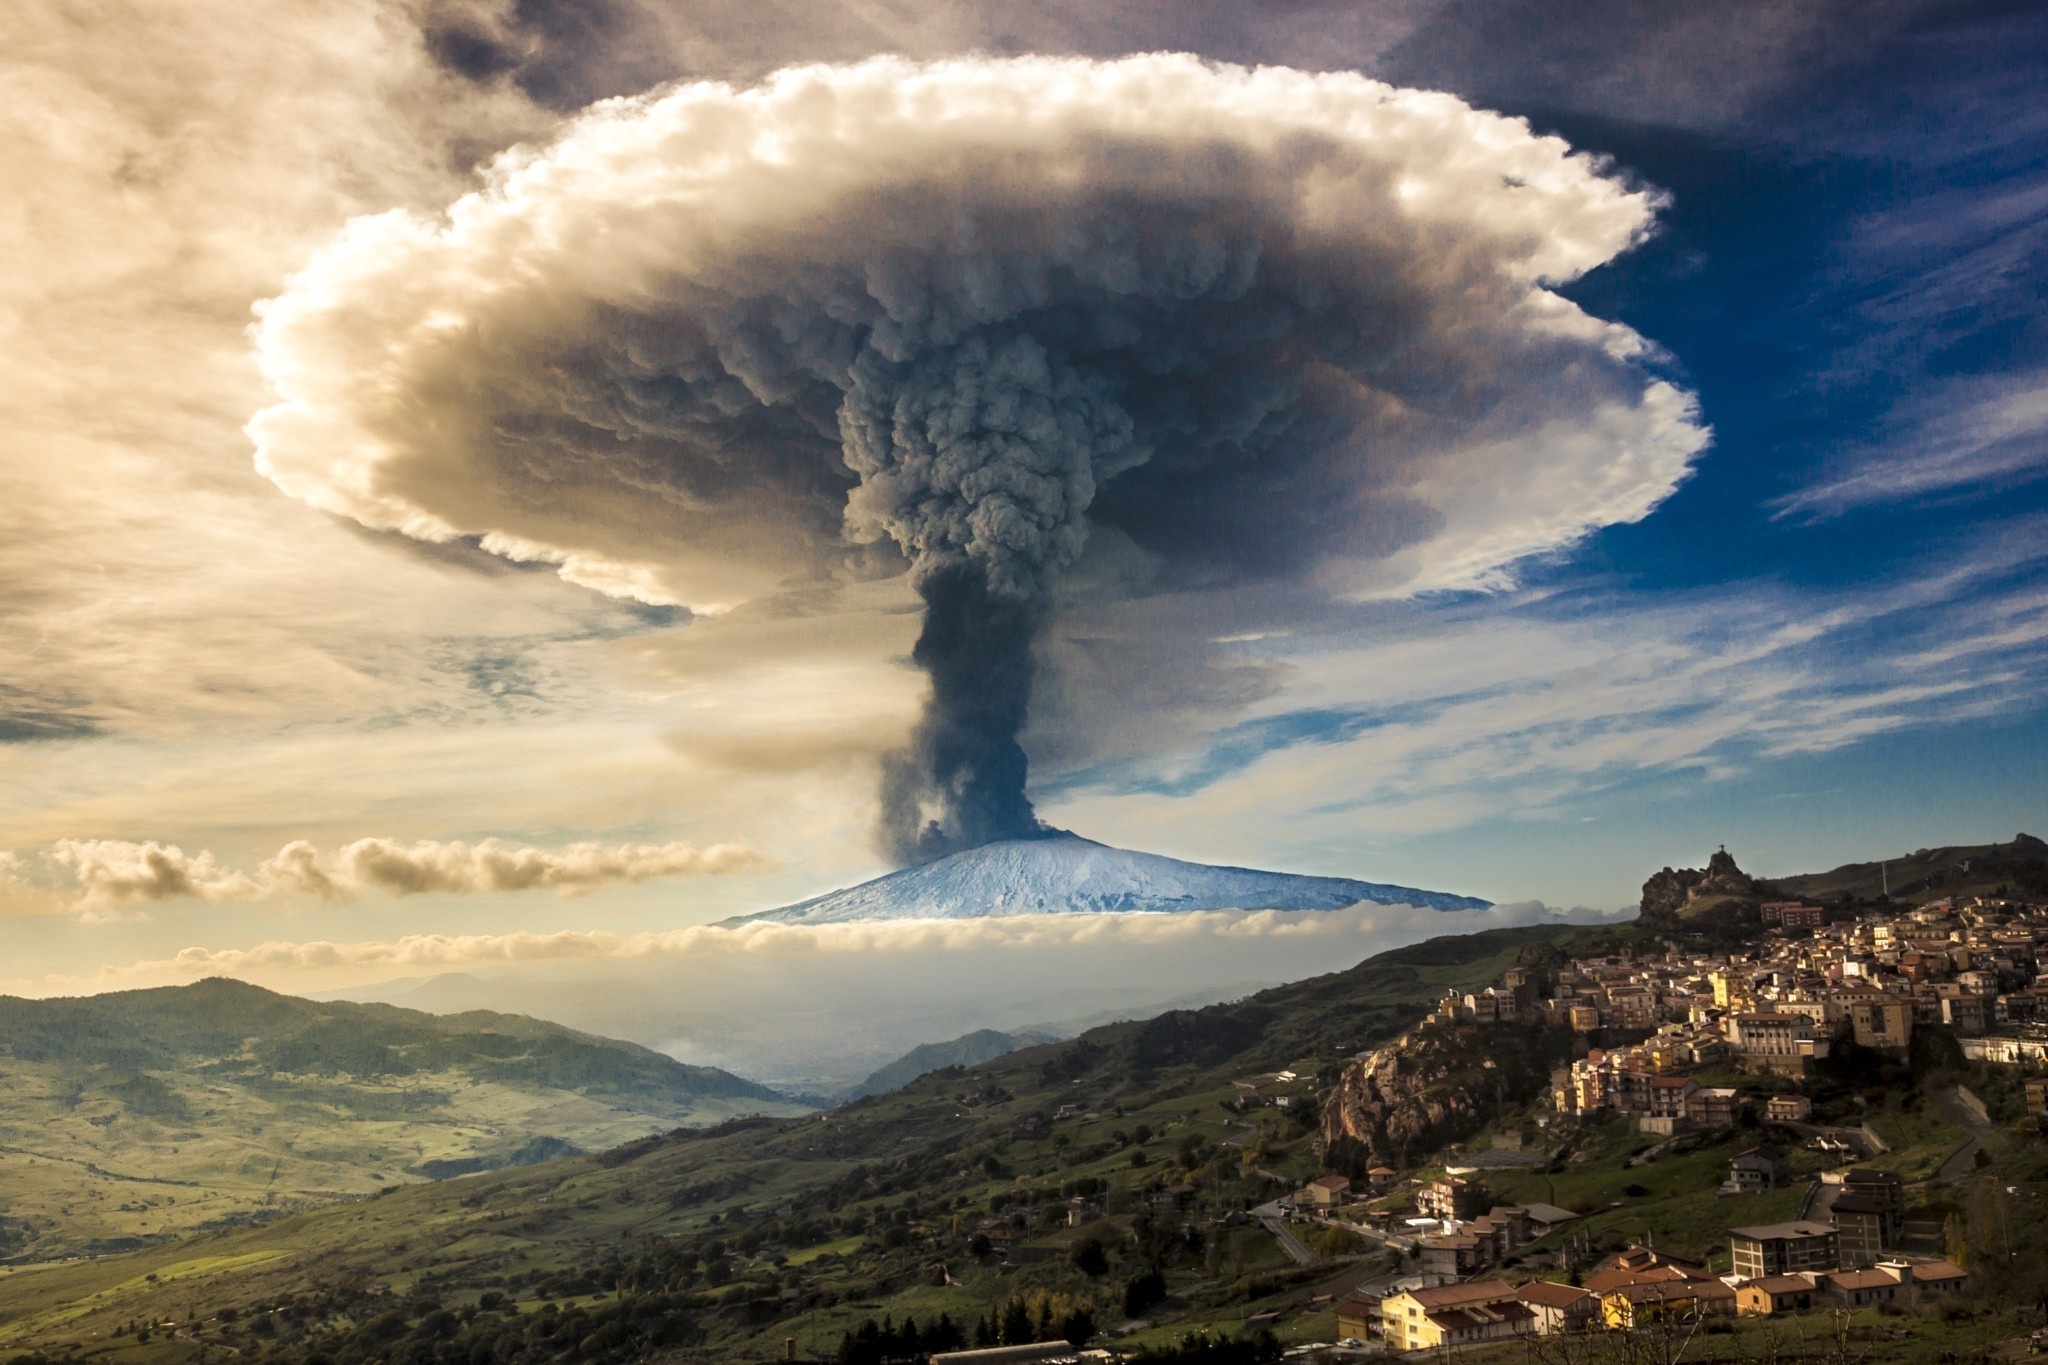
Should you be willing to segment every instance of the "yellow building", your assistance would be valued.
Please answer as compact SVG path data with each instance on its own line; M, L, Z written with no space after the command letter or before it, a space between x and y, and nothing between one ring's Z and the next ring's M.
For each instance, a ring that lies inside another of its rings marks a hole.
M1390 1351L1422 1350L1519 1335L1530 1331L1534 1315L1519 1301L1517 1289L1499 1281L1479 1281L1406 1291L1387 1297L1381 1304L1382 1333Z
M1750 1002L1750 983L1745 977L1726 971L1714 971L1709 978L1712 985L1715 1005L1723 1009L1740 1007Z

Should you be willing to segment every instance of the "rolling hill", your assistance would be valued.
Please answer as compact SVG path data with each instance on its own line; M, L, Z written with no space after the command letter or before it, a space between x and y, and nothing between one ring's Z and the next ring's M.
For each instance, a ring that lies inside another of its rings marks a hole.
M847 1098L856 1099L897 1089L930 1072L947 1066L972 1066L1027 1047L1060 1041L1057 1035L1030 1031L1013 1033L982 1029L945 1042L921 1045L890 1064L878 1069L854 1087Z
M778 1357L788 1336L807 1354L830 1353L843 1330L885 1312L967 1320L1047 1279L1029 1264L1007 1269L972 1242L974 1222L991 1210L1053 1237L1045 1274L1064 1270L1068 1198L1082 1191L1126 1233L1156 1187L1192 1179L1218 1200L1270 1197L1273 1170L1293 1181L1315 1171L1316 1077L1421 1016L1446 985L1492 980L1529 945L1585 931L1549 926L1436 939L1232 1003L1097 1028L1070 1041L1029 1047L970 1069L941 1068L898 1090L805 1118L752 1120L640 1139L607 1152L393 1190L386 1195L95 1261L20 1270L0 1278L0 1351L133 1338L137 1324L177 1322L181 1343L271 1338L266 1355L410 1359L442 1340L471 1360L637 1360L668 1346L694 1342L691 1359L742 1361ZM1230 1274L1266 1273L1275 1243L1254 1224L1224 1238L1219 1265ZM1302 1104L1246 1111L1246 1089L1293 1069Z
M807 1112L783 1096L724 1071L683 1065L657 1052L525 1017L478 1012L441 1017L389 1006L310 1002L222 978L187 986L43 1001L0 996L0 1259L35 1259L132 1247L184 1232L270 1216L341 1196L604 1147L678 1125L715 1123L739 1114Z
M1827 872L1774 878L1770 884L1780 893L1828 902L1844 896L1859 900L1875 900L1888 891L1891 899L1920 903L1947 897L1982 896L2028 898L2048 897L2048 842L2021 832L2011 842L1920 849L1889 860L1847 864Z

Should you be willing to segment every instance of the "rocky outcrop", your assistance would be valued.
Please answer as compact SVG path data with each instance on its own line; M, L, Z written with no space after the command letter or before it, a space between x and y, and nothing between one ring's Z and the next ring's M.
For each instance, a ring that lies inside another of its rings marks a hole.
M1640 906L1642 919L1653 921L1683 919L1688 910L1711 897L1756 899L1762 885L1741 870L1732 855L1722 848L1714 853L1705 869L1673 869L1668 866L1652 876L1643 886Z
M1325 1161L1334 1170L1360 1175L1373 1165L1412 1166L1449 1143L1460 1141L1544 1091L1553 1067L1570 1058L1574 1040L1569 1030L1546 1028L1538 1020L1503 1025L1454 1024L1435 1018L1346 1067L1323 1113Z

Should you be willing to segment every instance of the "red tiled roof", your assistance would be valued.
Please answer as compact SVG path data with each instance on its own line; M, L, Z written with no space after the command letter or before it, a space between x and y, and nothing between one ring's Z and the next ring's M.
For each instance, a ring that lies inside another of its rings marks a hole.
M1523 1302L1552 1308L1565 1309L1595 1296L1585 1289L1565 1284L1545 1281L1532 1281L1520 1287L1516 1294Z
M1417 1304L1426 1309L1450 1308L1472 1303L1510 1299L1515 1295L1514 1289L1503 1282L1495 1280L1443 1286L1409 1291L1409 1295Z

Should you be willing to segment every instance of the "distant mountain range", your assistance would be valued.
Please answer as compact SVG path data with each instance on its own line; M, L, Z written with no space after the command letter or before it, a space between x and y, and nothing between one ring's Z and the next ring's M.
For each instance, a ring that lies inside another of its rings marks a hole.
M1247 910L1330 911L1362 903L1414 906L1446 911L1488 908L1490 902L1472 897L1338 877L1309 876L1198 863L1116 848L1067 833L1036 839L995 842L778 909L732 919L725 924L766 922L810 925L900 919L963 919L1001 916Z
M37 1259L135 1246L176 1234L279 1214L339 1195L373 1193L400 1183L502 1168L608 1147L658 1131L756 1113L795 1115L808 1107L729 1072L682 1063L646 1048L522 1016L478 1011L443 1017L385 1005L309 1001L222 978L186 986L50 1000L0 999L0 1259Z
M950 1066L973 1066L1028 1047L1061 1041L1059 1034L1032 1031L1013 1033L982 1029L945 1042L921 1045L894 1062L875 1071L851 1090L847 1098L854 1099L895 1090L931 1072Z

